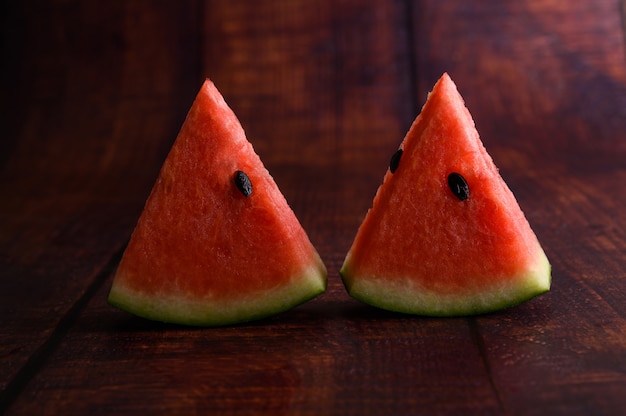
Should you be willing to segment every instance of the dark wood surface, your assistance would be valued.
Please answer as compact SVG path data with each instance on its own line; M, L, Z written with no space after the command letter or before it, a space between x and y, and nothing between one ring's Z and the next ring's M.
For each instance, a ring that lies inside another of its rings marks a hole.
M56 0L2 3L0 188L0 414L210 414L214 413L319 414L625 414L626 404L626 47L624 3L616 0L546 1L356 1L146 1L82 2ZM161 164L204 77L212 78L240 119L250 139L306 229L329 269L329 288L326 294L289 312L259 322L223 328L194 329L145 321L105 304L113 273ZM512 309L477 317L440 319L407 316L378 311L348 297L337 272L393 153L438 77L445 71L452 76L473 115L482 138L541 241L554 269L551 292Z

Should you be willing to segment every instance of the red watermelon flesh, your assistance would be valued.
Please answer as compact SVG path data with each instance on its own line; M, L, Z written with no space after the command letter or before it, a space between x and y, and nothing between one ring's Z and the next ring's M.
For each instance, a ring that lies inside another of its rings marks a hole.
M398 164L387 171L383 181L346 257L341 273L346 288L353 297L377 307L400 312L439 316L475 314L496 310L517 304L549 290L551 280L549 263L536 237L512 193L503 180L481 141L470 114L450 77L445 73L434 87L425 104L400 146L402 152ZM470 197L456 194L448 183L449 174L459 174L466 182Z
M166 322L207 326L231 324L265 317L291 308L322 293L326 287L326 268L281 192L247 139L238 120L212 82L207 80L200 90L164 163L120 263L108 299L111 304L142 317ZM248 196L236 185L236 171L244 172L252 186L252 192Z

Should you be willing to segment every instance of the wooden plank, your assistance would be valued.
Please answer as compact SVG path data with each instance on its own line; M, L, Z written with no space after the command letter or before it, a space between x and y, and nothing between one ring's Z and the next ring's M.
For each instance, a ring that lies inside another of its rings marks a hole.
M106 275L98 277L127 240L163 158L185 114L180 102L188 102L195 92L199 79L196 50L177 47L195 38L181 28L194 29L194 9L176 5L147 7L148 3L109 5L74 3L32 3L7 6L7 42L3 45L10 57L3 78L2 108L7 110L7 131L10 135L4 148L0 193L4 196L0 209L0 251L2 255L0 301L0 386L0 403L4 402L36 368L36 364L48 353L47 344L64 318Z
M223 1L213 2L205 11L207 21L205 35L206 52L203 57L205 71L225 92L227 100L241 117L262 157L266 162L333 164L338 157L355 158L357 149L349 149L354 143L365 144L366 157L372 157L369 147L394 145L401 139L418 109L410 107L412 96L410 89L412 77L407 66L408 48L403 5L383 5L351 1L310 3L280 0L251 6ZM279 123L282 134L291 134L294 140L289 143L273 139L272 133ZM380 137L376 142L367 140L375 135Z
M486 144L505 145L551 163L575 162L587 164L590 160L586 157L581 161L575 156L587 156L586 147L592 144L594 152L613 153L615 146L624 151L620 128L623 124L624 64L626 60L618 1L612 0L578 2L574 5L560 4L543 0L511 3L488 1L475 2L471 5L451 2L441 5L428 1L421 2L415 9L417 48L415 54L427 63L419 62L419 92L424 95L442 71L447 71L456 79ZM537 150L534 137L540 138L543 146ZM568 158L561 157L566 152L570 154Z
M544 246L553 266L553 287L549 294L509 311L477 318L476 325L493 381L504 410L511 413L612 414L626 407L626 361L626 282L623 267L623 254L626 250L626 217L621 213L626 201L624 190L626 150L626 105L626 66L623 22L618 1L563 3L536 0L525 2L480 1L474 3L423 1L415 9L417 66L420 73L420 95L442 71L449 71L464 96L485 143L515 193Z

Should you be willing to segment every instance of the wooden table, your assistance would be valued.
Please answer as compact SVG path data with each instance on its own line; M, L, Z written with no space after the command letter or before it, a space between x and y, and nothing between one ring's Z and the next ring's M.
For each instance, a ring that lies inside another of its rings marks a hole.
M614 0L546 1L370 1L344 0L71 2L7 1L3 9L0 184L0 413L33 415L266 413L271 414L518 414L617 415L626 413L626 48L624 3ZM250 139L309 234L329 269L329 289L323 296L285 313L259 322L223 328L194 329L145 321L105 304L112 276L158 171L204 77L212 78L240 119ZM426 318L387 313L356 302L345 293L337 272L393 153L438 77L445 71L452 76L473 115L484 142L521 205L553 265L553 285L550 293L506 311L468 318Z

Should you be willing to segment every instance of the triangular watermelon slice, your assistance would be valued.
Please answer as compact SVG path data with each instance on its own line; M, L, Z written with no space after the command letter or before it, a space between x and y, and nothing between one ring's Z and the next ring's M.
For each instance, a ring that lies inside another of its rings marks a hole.
M437 316L466 315L493 311L517 304L549 290L551 279L549 262L510 189L506 185L479 138L470 114L450 77L445 73L434 87L421 111L392 159L383 181L346 257L341 273L346 288L353 297L371 305L397 312Z
M326 287L326 268L281 192L247 139L238 120L212 82L206 80L195 100L162 168L126 249L114 279L108 300L113 305L142 317L166 322L204 326L223 325L258 319L289 309L322 293Z

